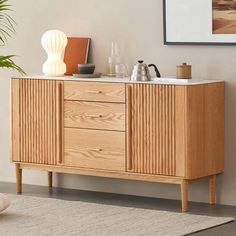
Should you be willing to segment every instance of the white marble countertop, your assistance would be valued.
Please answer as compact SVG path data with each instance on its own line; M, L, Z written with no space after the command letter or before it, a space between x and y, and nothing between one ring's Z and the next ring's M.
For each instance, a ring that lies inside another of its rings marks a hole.
M56 80L71 81L92 82L96 82L117 83L130 83L128 84L134 83L155 84L177 85L196 85L214 83L225 82L221 80L208 80L194 79L194 78L190 80L181 79L177 79L173 77L153 78L153 80L151 81L144 81L146 82L138 81L131 81L130 78L121 78L111 77L91 78L74 78L73 76L53 77L49 77L41 75L33 75L29 76L18 77L16 78L23 79L35 79Z

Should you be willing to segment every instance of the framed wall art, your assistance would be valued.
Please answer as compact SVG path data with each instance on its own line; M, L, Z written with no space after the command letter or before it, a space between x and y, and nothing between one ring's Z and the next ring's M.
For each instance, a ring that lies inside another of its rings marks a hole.
M236 0L163 0L164 29L164 44L169 45L201 44L224 45L236 45Z

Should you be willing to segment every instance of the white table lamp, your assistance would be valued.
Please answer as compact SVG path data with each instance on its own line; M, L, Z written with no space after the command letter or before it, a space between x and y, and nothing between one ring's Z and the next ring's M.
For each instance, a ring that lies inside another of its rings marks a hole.
M68 42L67 37L64 33L58 30L52 30L45 32L41 40L42 45L48 55L48 60L44 63L43 68L43 73L47 76L62 76L65 74L66 70L66 65L63 61L62 58L62 54Z

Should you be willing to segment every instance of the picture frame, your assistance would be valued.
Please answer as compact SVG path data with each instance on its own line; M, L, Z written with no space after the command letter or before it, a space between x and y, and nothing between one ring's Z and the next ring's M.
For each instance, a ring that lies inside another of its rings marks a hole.
M232 46L236 45L236 34L213 34L213 0L163 0L163 25L164 41L164 45L217 45ZM235 17L236 20L236 14Z

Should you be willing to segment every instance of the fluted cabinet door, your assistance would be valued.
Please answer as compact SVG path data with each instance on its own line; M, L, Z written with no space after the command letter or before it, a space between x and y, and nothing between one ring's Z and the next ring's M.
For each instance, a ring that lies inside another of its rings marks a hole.
M12 79L12 160L16 162L56 165L60 162L62 150L62 123L62 96L63 82L59 82L54 80L17 79Z
M185 96L185 88L181 86L163 85L131 84L133 85L127 85L127 171L137 173L172 176L185 176L184 161L185 156L184 143L184 132Z

